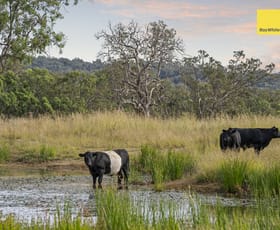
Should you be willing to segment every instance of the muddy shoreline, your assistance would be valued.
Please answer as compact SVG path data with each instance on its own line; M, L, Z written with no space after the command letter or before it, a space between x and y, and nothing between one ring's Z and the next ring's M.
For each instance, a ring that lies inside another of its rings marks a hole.
M73 174L84 174L87 172L87 168L85 166L83 161L79 160L68 159L66 160L59 160L51 161L40 163L30 163L14 162L2 164L0 164L0 177L3 176L22 176L26 175L31 174L49 173L51 174L52 172L56 174L62 175Z
M40 163L12 163L0 164L0 178L7 177L19 177L34 176L38 175L43 176L53 176L82 175L89 176L88 170L83 161L79 159L69 159L65 160L59 160L51 161ZM177 180L164 183L164 190L184 190L208 194L220 194L227 195L229 194L224 194L220 187L217 183L198 183L193 177L189 176L182 179ZM131 182L133 186L138 186L149 187L150 190L154 186L148 180L144 180L146 181L135 183Z

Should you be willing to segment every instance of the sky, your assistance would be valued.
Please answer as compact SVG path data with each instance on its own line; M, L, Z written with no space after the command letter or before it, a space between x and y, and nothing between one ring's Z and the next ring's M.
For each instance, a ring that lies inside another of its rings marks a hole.
M259 35L256 31L256 13L257 9L280 9L280 4L279 0L219 0L113 0L80 0L78 5L63 8L62 11L64 18L58 21L55 27L55 32L63 32L66 36L66 44L61 55L56 48L48 48L48 55L52 57L79 58L91 62L98 58L98 54L101 50L102 41L96 39L95 34L108 28L109 22L113 25L120 23L127 24L132 20L136 21L140 26L144 26L151 22L162 20L168 27L176 30L178 38L184 40L185 56L193 56L197 55L198 50L204 50L212 57L226 65L233 56L233 51L243 50L248 58L258 58L266 65L272 62L276 65L275 71L280 72L280 35Z

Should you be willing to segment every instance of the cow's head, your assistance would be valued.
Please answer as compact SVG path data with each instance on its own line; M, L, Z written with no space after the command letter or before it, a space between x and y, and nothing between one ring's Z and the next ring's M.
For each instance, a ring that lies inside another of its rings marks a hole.
M221 148L224 150L228 148L229 147L230 147L232 140L230 133L228 130L222 130L221 139Z
M88 151L84 153L80 153L79 155L80 157L84 157L85 164L89 167L92 167L93 165L94 159L96 155L96 153L94 152L90 152Z
M230 128L227 130L223 130L222 136L220 137L222 137L222 141L225 148L230 148L234 147L235 143L236 145L235 140L237 138L233 138L238 134L240 133L236 130L238 129Z
M271 129L273 134L273 137L280 137L280 134L278 128L277 129L274 125Z
M231 133L229 130L223 130L223 137L222 135L223 139L223 141L228 147L228 145L231 141L231 135L230 137Z

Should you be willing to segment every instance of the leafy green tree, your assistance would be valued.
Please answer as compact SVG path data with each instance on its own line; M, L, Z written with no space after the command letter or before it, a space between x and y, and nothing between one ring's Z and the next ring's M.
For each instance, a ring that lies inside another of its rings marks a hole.
M279 115L280 109L280 97L279 90L268 89L255 88L253 91L252 89L253 93L248 97L244 98L244 101L246 108L243 109L248 113L252 114L269 115Z
M241 108L246 108L246 98L253 94L257 83L270 74L274 67L274 64L267 65L265 68L262 68L260 59L246 58L243 51L235 51L233 57L229 62L228 67L223 67L220 62L209 56L210 55L201 49L196 57L188 58L184 59L184 67L182 72L184 84L190 93L191 102L193 110L198 118L213 117L222 113L228 113L233 114L245 111Z
M183 85L181 84L175 84L169 80L165 80L163 84L164 84L164 88L165 92L160 104L161 105L156 108L157 115L163 117L178 117L182 115L183 113L190 112L189 99L189 93L185 90Z
M56 83L54 87L54 96L55 94L54 103L54 109L59 112L66 113L79 112L83 112L91 110L92 106L92 99L95 92L96 86L96 78L95 74L86 73L86 72L73 71L68 73L57 76Z
M19 77L20 83L21 88L33 95L35 99L36 97L37 102L35 107L35 104L34 104L28 108L25 109L28 110L24 113L32 113L33 116L37 116L38 114L42 114L46 113L53 114L54 112L50 103L49 100L51 100L53 96L54 92L53 93L54 86L56 83L56 78L54 74L52 74L46 70L44 69L40 69L36 68L34 69L28 69L23 72L18 73Z
M18 102L17 95L19 87L18 85L19 81L14 73L9 71L4 74L0 75L1 88L0 91L0 114L4 114L7 116L15 115L17 114Z
M54 83L54 78L45 70L37 69L33 70L28 70L17 74L11 71L6 72L0 75L0 81L2 86L0 90L0 113L9 117L12 116L22 116L31 114L35 116L43 113L50 112L49 108L43 107L43 102L46 102L48 96L50 96L50 91L53 87L52 86L53 81Z
M122 103L121 94L122 81L123 73L121 69L120 68L119 63L115 62L114 63L108 64L103 70L96 72L97 81L96 82L96 90L94 94L94 102L95 100L94 109L97 110L111 110L122 109L127 110L127 105L126 105Z
M110 23L108 32L104 30L97 34L95 38L104 40L101 56L105 57L109 61L116 61L123 72L123 83L121 89L118 90L121 93L122 103L131 105L136 112L144 114L146 116L150 116L153 107L157 107L164 92L162 81L160 78L161 69L164 64L172 61L175 57L176 52L183 52L183 44L181 39L177 38L175 29L169 28L167 26L163 21L149 23L146 27L140 27L136 22L132 21L127 25L120 23L113 27Z
M63 48L65 42L63 33L55 32L54 29L55 22L63 17L60 11L63 6L69 5L70 0L17 0L19 1L11 0L1 0L0 3L0 72L10 69L14 69L16 65L23 62L29 55L33 55L39 53L43 53L48 46L53 45ZM75 0L74 5L79 1Z
M53 74L44 69L27 69L27 70L17 73L10 71L0 74L0 114L8 117L15 116L37 116L40 114L65 114L79 112L85 112L94 110L97 104L96 100L91 100L95 97L96 89L96 75L77 71L64 74Z

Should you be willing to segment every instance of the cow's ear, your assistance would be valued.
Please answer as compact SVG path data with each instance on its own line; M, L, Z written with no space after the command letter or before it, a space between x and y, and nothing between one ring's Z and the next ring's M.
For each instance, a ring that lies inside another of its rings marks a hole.
M95 152L91 152L90 155L91 153L91 157L96 157L97 153Z
M84 157L85 155L85 153L80 153L79 155L80 157Z
M277 130L279 129L274 126L270 129L274 131L279 131Z

